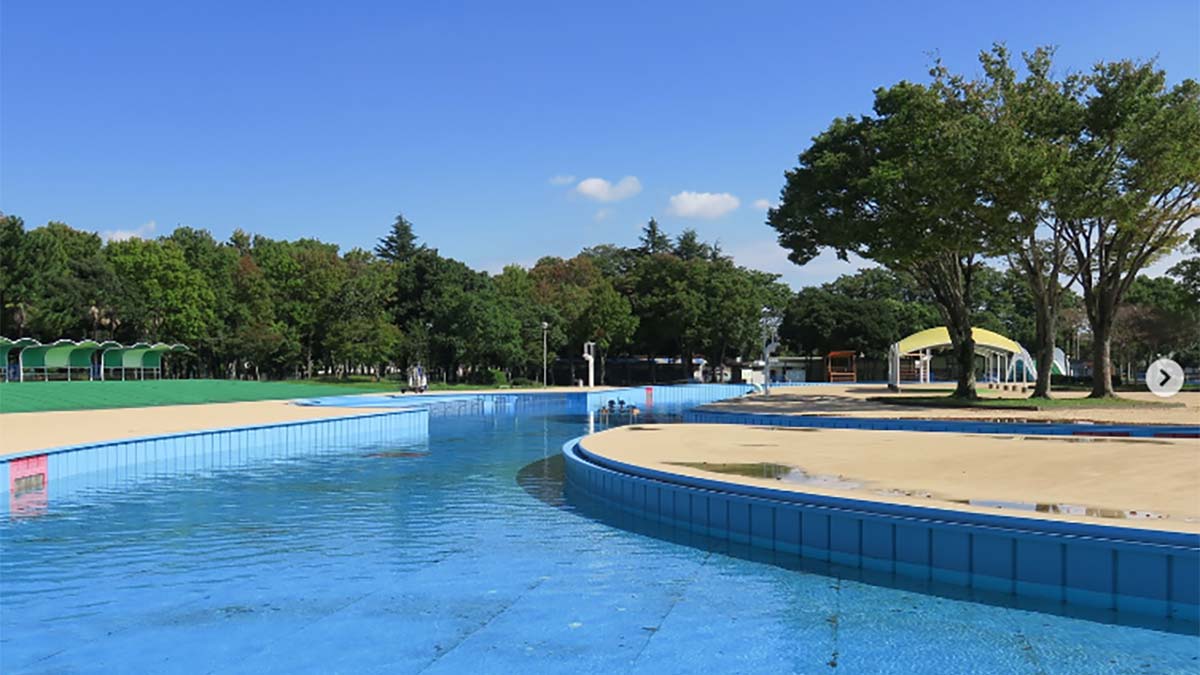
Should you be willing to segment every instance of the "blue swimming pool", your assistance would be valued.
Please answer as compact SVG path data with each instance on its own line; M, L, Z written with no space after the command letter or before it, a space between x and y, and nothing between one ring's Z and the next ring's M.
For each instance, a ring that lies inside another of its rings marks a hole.
M1081 616L1036 611L870 578L832 567L821 568L646 523L595 504L563 499L561 446L586 430L586 416L533 409L519 414L468 414L431 420L427 437L392 443L373 441L333 452L281 454L223 466L181 469L78 488L23 517L12 514L0 523L0 670L6 673L83 671L204 672L526 672L1151 673L1193 673L1200 669L1200 640L1193 626L1163 623L1128 626L1104 614Z

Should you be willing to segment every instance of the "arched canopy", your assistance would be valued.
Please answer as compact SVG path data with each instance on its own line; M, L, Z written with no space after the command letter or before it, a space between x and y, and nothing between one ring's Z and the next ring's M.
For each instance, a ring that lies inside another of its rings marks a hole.
M915 333L899 341L896 346L899 354L906 354L931 349L940 349L950 347L952 343L947 328L943 326L929 329ZM976 345L976 350L981 353L989 352L996 353L1019 354L1024 353L1023 347L1015 341L994 332L980 328L972 328L972 336Z
M14 340L8 338L0 337L0 364L6 364L10 352L18 351L27 347L31 346L40 345L38 341L32 338L21 338Z
M144 352L143 357L143 363L142 367L149 368L160 368L162 361L162 356L166 353L180 352L187 351L187 347L181 344L169 345L162 343L157 343Z
M151 345L144 343L138 343L133 346L112 348L104 352L103 365L107 368L141 368L144 354L151 349Z
M68 359L68 365L73 368L91 368L93 355L98 351L105 348L106 345L115 345L118 343L112 342L108 342L100 343L89 340L85 340L76 344L74 349L69 352Z
M42 344L26 347L21 354L22 368L67 368L70 364L70 353L79 346L73 341L66 339L62 339L50 344Z

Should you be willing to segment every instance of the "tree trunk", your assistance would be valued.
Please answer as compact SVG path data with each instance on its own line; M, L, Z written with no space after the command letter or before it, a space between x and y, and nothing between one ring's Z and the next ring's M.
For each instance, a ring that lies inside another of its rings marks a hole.
M1093 343L1092 347L1093 365L1093 386L1089 397L1096 398L1111 397L1115 395L1112 385L1112 378L1113 372L1111 358L1111 321L1106 322L1100 321L1093 328Z
M1049 398L1051 389L1051 378L1055 345L1056 323L1056 308L1039 303L1036 314L1036 359L1037 377L1033 397Z
M975 367L975 346L968 306L961 296L957 296L956 301L943 303L943 315L947 322L947 330L950 336L958 369L957 385L953 395L955 398L971 400L977 399Z
M975 343L972 337L961 340L955 351L955 355L959 370L958 378L954 397L964 399L977 399L975 367Z

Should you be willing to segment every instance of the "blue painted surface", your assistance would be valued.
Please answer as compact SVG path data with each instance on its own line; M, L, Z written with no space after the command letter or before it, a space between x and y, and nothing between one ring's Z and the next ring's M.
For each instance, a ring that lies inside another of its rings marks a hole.
M684 422L696 423L821 428L835 428L965 433L1040 435L1107 435L1137 437L1173 436L1200 438L1200 425L1154 425L1012 422L996 422L975 420L845 417L826 415L799 415L748 413L702 410L692 410L684 413ZM1019 416L1019 411L1014 411L1012 415Z
M670 473L612 460L588 451L583 438L564 446L568 479L589 497L637 508L624 495L636 489L686 491L705 496L709 518L695 517L683 526L735 543L751 543L773 550L793 551L797 539L788 528L799 521L800 555L849 567L891 571L901 575L955 586L1060 601L1073 605L1200 622L1200 594L1195 583L1171 584L1173 567L1195 571L1200 563L1200 534L1054 521L859 500L743 485ZM713 509L729 515L714 524ZM642 509L648 519L659 515L652 509ZM776 528L779 522L786 523L783 533Z
M1004 673L1193 672L1198 643L1193 623L1130 620L1107 609L1079 616L1056 604L1035 605L867 569L875 532L899 530L884 518L861 522L859 568L820 563L790 555L804 539L827 547L846 517L824 509L810 522L762 497L749 500L744 525L754 547L729 542L730 504L719 492L625 480L614 472L587 473L589 487L623 495L620 507L564 495L563 442L584 432L586 417L561 410L542 411L501 405L485 413L468 400L463 409L428 410L428 434L415 439L391 431L350 443L281 428L254 429L241 456L228 435L193 435L175 461L148 473L135 470L156 441L133 443L80 475L79 489L52 497L41 511L0 518L0 672L67 672L679 672ZM1173 587L1187 587L1198 568L1173 565ZM663 527L640 514L650 510L676 524ZM673 410L658 405L645 421ZM280 451L254 455L258 445ZM760 545L770 535L778 550Z
M404 409L395 411L352 416L142 437L13 454L0 463L0 478L8 489L12 460L47 455L46 489L35 499L18 500L13 494L0 502L0 516L29 510L41 512L44 502L57 503L70 499L74 494L99 489L114 489L163 476L200 475L217 471L247 468L259 463L326 453L334 453L384 442L408 443L426 439L429 429L429 411L422 409Z

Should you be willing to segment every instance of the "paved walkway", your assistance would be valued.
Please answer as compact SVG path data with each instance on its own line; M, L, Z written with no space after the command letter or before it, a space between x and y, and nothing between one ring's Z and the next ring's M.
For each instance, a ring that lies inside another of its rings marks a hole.
M1166 530L1200 532L1200 439L1146 439L984 435L920 432L748 427L733 425L633 425L601 432L583 439L585 449L614 460L690 476L804 492L962 510Z
M0 415L0 455L85 443L161 434L219 428L368 414L364 409L307 407L294 405L284 401L225 403L97 410L15 413Z

